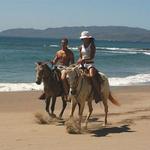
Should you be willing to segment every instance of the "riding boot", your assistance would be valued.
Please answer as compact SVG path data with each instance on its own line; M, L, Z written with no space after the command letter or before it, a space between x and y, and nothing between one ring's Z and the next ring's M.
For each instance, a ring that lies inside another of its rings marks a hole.
M70 102L70 100L68 100L68 96L67 96L69 92L69 86L66 79L63 79L62 82L63 89L63 93L64 97L67 102Z
M41 100L47 99L46 98L45 92L44 91L39 98Z
M92 86L94 90L94 98L96 103L99 103L97 102L101 101L102 97L101 99L101 86L99 81L97 81L95 77L93 77L91 78L92 84Z

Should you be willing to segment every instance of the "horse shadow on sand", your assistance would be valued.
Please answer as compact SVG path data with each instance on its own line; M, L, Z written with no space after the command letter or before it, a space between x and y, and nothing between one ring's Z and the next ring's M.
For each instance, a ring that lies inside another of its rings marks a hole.
M113 124L109 124L105 126L103 126L103 122L98 119L97 117L94 117L92 118L88 121L92 123L92 124L87 131L89 133L93 135L91 136L98 137L104 137L109 135L112 134L128 133L134 132L136 131L131 130L130 125L135 123L132 121L134 120L125 119L119 122L117 122ZM94 122L94 125L93 123L91 122Z
M113 126L111 125L109 125L105 127L100 127L100 126L95 128L93 127L89 132L93 135L91 136L98 137L104 137L109 135L112 134L128 133L137 132L132 130L131 131L130 125L134 125L133 124L135 125L135 121L148 120L150 120L150 115L146 114L148 115L139 115L131 118L125 119L122 120L113 124ZM145 112L150 110L149 108L144 108L146 109L135 110L134 113L140 112L142 112L140 111ZM94 121L98 121L97 118L98 117L94 118L93 117ZM128 114L132 112L127 112L123 114ZM118 115L120 115L119 113ZM117 126L114 126L115 125Z
M134 132L136 131L132 131L130 127L128 126L130 125L125 124L127 125L123 125L119 127L105 127L97 129L90 130L89 133L93 135L91 136L98 137L103 137L107 136L111 134L118 134L128 132L126 133L130 132Z

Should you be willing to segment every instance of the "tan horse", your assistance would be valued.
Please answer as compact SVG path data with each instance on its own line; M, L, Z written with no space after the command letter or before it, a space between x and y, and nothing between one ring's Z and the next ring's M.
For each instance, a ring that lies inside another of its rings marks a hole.
M93 109L92 105L93 95L94 95L93 92L94 92L90 81L89 77L86 76L88 75L85 75L83 70L78 68L77 66L75 67L68 67L66 71L66 73L70 87L69 94L71 97L72 107L70 115L70 117L73 117L74 111L77 104L78 104L79 108L79 123L81 128L81 123L83 111L84 109L85 103L87 100L88 109L89 107L89 112L86 118L85 125L86 129L87 127L88 121L92 113ZM105 126L107 123L107 119L108 107L107 100L109 99L113 104L118 105L120 104L111 96L110 89L107 77L103 74L101 74L101 78L102 77L104 81L101 87L101 91L102 95L101 94L103 105L104 103L105 113Z
M36 62L36 82L37 84L41 84L42 81L44 85L44 90L46 97L46 110L51 117L53 117L55 116L54 112L56 99L59 95L60 96L62 97L63 107L59 115L60 119L61 118L66 107L67 103L63 96L62 87L62 86L61 82L59 78L60 76L60 72L61 74L60 70L56 69L56 68L52 70L47 64L42 62L38 62L37 64ZM49 110L50 101L52 98L51 110L51 114Z

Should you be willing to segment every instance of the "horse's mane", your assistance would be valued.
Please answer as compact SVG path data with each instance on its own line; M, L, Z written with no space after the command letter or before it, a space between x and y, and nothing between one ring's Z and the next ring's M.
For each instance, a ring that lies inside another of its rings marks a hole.
M92 87L89 75L88 74L86 71L86 70L83 69L78 67L75 67L73 70L75 71L78 77L77 81L78 79L78 85L76 89L77 91L77 95L75 96L82 98L82 97L86 98L83 96L87 95L87 97L91 97L92 95ZM87 93L88 91L89 93L88 95L84 93Z
M52 71L50 67L46 64L43 64L44 69L46 74L52 78Z
M61 80L61 72L58 68L54 68L52 71L54 79L58 82Z
M41 61L37 62L37 65L41 65L44 66L47 71L51 72L51 69L46 62L42 62Z

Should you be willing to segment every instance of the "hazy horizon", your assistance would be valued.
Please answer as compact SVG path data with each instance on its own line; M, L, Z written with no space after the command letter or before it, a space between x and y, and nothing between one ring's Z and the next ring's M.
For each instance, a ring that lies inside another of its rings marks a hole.
M150 20L146 18L150 12L149 5L150 7L150 0L125 0L127 1L121 0L92 0L94 1L86 0L81 0L83 1L77 0L76 1L70 0L59 1L57 0L12 0L14 1L6 0L0 0L1 5L0 6L0 18L1 22L0 27L0 31L17 28L29 28L42 29L59 27L74 26L122 26L135 27L142 28L150 30Z

